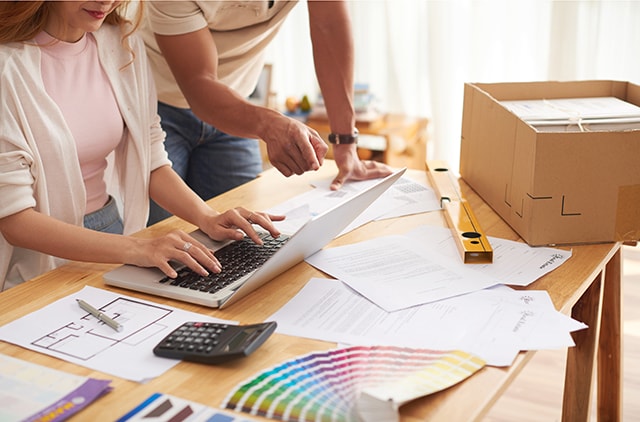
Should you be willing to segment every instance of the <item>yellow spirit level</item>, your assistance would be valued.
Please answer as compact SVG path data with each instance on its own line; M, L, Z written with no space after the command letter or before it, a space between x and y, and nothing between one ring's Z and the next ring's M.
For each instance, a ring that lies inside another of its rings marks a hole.
M436 160L427 160L426 164L430 181L440 200L447 222L453 233L456 244L464 263L491 263L493 259L493 250L488 240L484 234L469 204L462 196L457 178L452 175L445 162Z

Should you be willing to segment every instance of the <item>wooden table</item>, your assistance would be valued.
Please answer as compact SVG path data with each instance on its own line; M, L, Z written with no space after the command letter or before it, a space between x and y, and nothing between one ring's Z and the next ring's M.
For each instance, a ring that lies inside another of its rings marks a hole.
M594 368L598 378L597 411L602 420L617 420L621 419L620 244L599 244L574 247L571 259L561 267L530 285L528 289L546 289L558 309L588 324L590 328L575 334L577 347L569 349L564 398L563 421L587 421ZM113 380L114 389L76 416L73 420L112 420L121 416L155 392L166 393L216 407L237 384L269 367L306 353L333 348L336 344L275 334L264 345L248 358L221 367L182 362L166 373L145 384L135 383L9 344L0 341L0 353L80 375ZM0 324L6 324L89 285L221 318L247 323L262 321L286 303L311 277L325 277L322 273L303 262L226 309L217 310L105 286L101 274L115 266L83 263L71 263L0 294ZM410 402L401 408L402 421L468 421L481 419L532 357L534 352L522 352L509 368L486 367L465 381L447 390ZM210 201L211 206L221 210L242 204L253 209L267 209L309 189L309 181L335 174L335 165L329 160L319 172L286 179L274 170L267 171L257 179ZM332 242L331 246L352 243L376 236L401 233L423 224L445 225L442 212L432 212L370 223ZM470 202L478 219L487 235L516 240L517 236L496 214L463 184L463 194ZM193 226L173 217L138 234L144 237L166 232L175 228L193 230ZM411 170L406 174L417 181L427 183L425 171Z

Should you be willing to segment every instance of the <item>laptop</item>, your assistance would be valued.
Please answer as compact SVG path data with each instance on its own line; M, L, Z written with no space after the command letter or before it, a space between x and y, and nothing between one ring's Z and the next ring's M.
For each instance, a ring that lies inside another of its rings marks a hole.
M248 252L243 250L240 260L235 262L226 262L220 257L227 249L240 246L250 249L266 249L257 245L247 237L240 241L217 242L211 239L202 231L196 230L190 234L211 249L221 262L223 269L219 275L211 273L210 277L215 278L234 271L234 266L247 273L222 287L209 288L209 277L204 278L184 266L176 268L180 276L175 279L168 278L159 269L124 265L104 274L104 282L109 285L215 308L224 308L237 301L285 271L321 249L331 241L397 180L403 175L406 169L401 169L386 177L341 203L313 217L292 235L282 235L276 239L277 247L275 253L264 259L256 269L248 269ZM259 233L263 236L272 237L267 233ZM265 243L271 243L272 239L265 239Z

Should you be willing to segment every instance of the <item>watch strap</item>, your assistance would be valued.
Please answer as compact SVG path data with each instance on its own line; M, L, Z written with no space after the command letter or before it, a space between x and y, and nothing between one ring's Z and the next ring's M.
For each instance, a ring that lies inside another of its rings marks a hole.
M352 144L357 143L358 135L358 130L354 129L353 133L347 134L341 134L329 133L328 139L331 144Z

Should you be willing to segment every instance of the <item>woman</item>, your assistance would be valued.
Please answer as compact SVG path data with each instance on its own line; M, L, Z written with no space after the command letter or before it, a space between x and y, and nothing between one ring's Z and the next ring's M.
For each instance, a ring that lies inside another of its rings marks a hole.
M219 262L206 247L186 233L179 231L147 240L128 235L145 227L150 197L174 214L196 225L215 240L240 239L246 234L260 244L252 223L258 224L275 236L279 235L271 221L285 218L237 208L218 214L190 190L172 169L163 146L164 137L156 110L156 96L147 66L144 46L133 33L140 21L140 7L131 23L125 18L127 1L38 1L1 1L0 6L0 100L3 105L0 114L0 287L6 289L56 267L66 260L131 264L147 267L155 266L171 277L177 276L169 261L177 260L203 275L221 270ZM118 213L117 202L122 204L123 218Z

